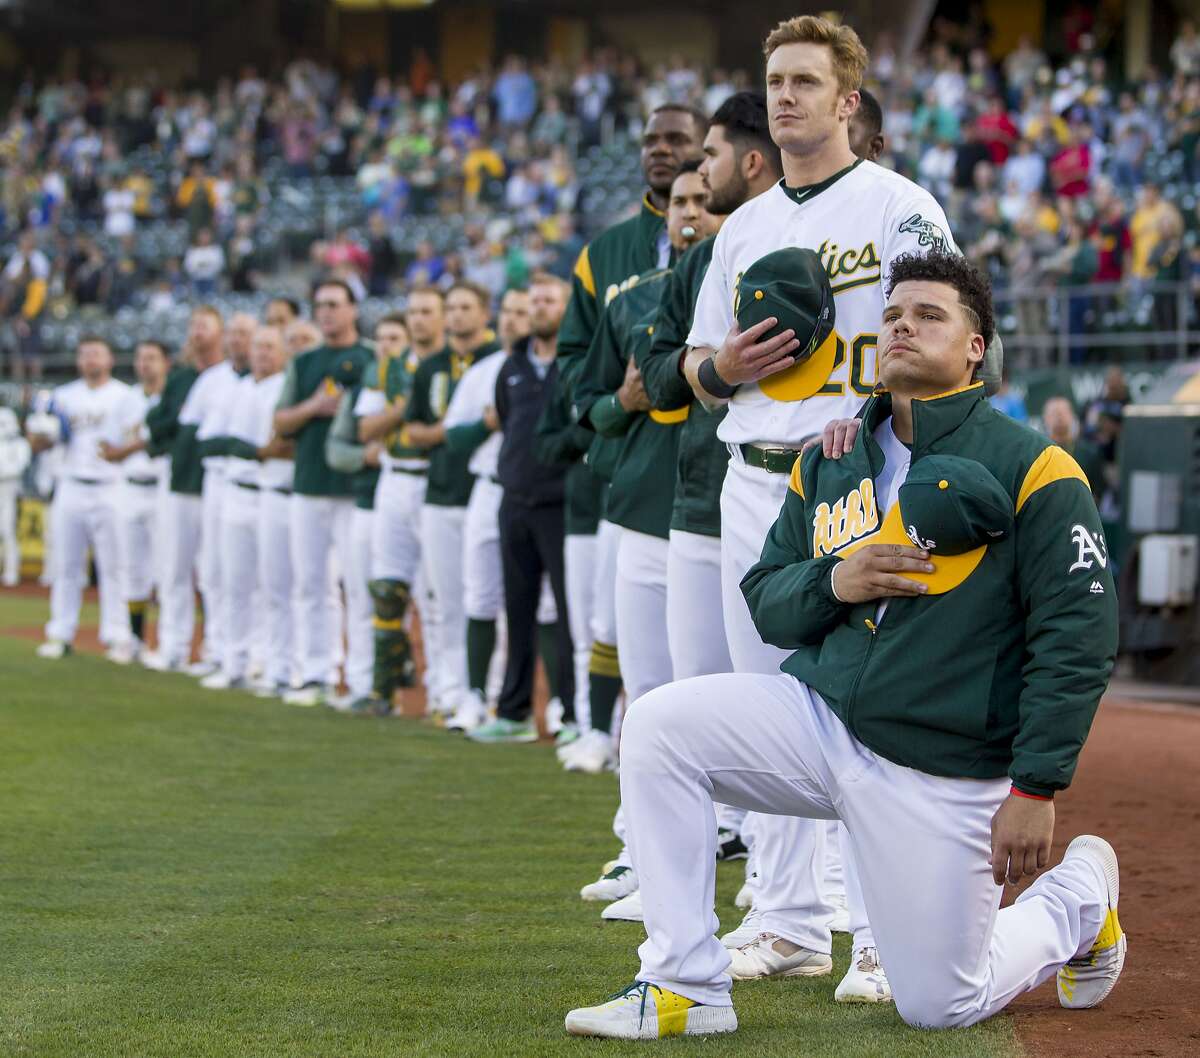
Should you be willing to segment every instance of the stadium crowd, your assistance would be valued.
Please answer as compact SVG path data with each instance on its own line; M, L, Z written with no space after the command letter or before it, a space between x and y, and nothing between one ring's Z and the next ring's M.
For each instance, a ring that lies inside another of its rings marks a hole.
M401 76L362 66L342 73L309 59L297 60L272 79L251 68L207 91L171 88L150 75L70 80L28 78L18 89L0 139L0 245L6 245L0 311L14 323L7 340L13 377L40 376L43 320L175 311L174 340L182 336L182 304L221 293L247 293L331 273L349 281L360 296L402 297L413 284L471 279L496 297L540 269L567 276L585 236L625 205L637 175L621 169L616 196L598 193L590 212L583 193L601 143L619 146L637 138L647 113L665 102L683 103L709 113L750 79L744 70L699 69L680 58L649 68L611 49L600 49L571 71L556 59L533 63L513 55L446 87L423 55ZM1191 320L1178 320L1180 300L1155 283L1199 284L1200 81L1195 30L1184 22L1167 68L1123 80L1109 63L1113 32L1086 15L1072 23L1065 59L1054 61L1027 40L997 62L987 51L988 27L936 21L925 48L901 63L885 33L877 43L867 81L882 102L886 164L929 188L945 206L965 253L988 270L999 294L1013 292L1010 330L1037 335L1053 325L1046 288L1115 284L1108 297L1073 296L1068 309L1072 334L1133 325L1166 332ZM289 219L271 212L314 183L339 188L340 206L298 241L287 238ZM446 237L412 226L421 216L442 219Z

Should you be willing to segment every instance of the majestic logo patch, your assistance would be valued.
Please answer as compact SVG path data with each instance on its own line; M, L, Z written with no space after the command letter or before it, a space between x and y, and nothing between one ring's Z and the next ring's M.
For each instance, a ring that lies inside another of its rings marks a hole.
M937 224L927 220L919 214L913 214L901 223L899 229L901 233L918 235L918 245L924 249L946 250L948 243L945 233Z
M831 505L823 502L817 505L813 519L813 557L834 553L855 540L876 530L880 523L875 501L873 480L868 477L862 479L858 487Z
M1071 530L1071 541L1077 549L1076 561L1069 567L1068 574L1082 569L1090 570L1098 562L1101 569L1106 568L1108 559L1105 541L1102 533L1098 532L1094 537L1085 526L1076 523Z
M1105 592L1104 588L1100 581L1093 581L1089 589L1090 593L1095 594L1104 594Z

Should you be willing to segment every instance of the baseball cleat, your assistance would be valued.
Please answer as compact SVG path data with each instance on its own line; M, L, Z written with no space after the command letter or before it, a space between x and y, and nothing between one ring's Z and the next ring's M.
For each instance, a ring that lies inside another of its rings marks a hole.
M850 918L848 906L844 893L831 899L834 911L829 920L828 927L831 932L851 933Z
M718 828L716 859L720 861L737 860L744 860L748 858L748 849L737 832L727 828Z
M592 774L599 774L609 769L614 759L614 749L612 737L606 731L590 730L569 745L559 758L566 771L577 771Z
M475 691L469 691L461 700L457 708L446 724L447 729L464 732L472 730L484 724L488 719L487 707L482 697Z
M285 704L301 707L315 707L323 704L329 699L329 692L325 685L315 681L310 681L298 688L287 692L282 696Z
M467 737L473 741L484 743L533 742L537 740L538 736L531 720L520 722L501 717L497 717L467 732Z
M564 729L565 708L560 698L552 698L547 702L544 713L544 722L547 735L556 736Z
M639 885L636 873L630 866L616 864L596 881L583 886L580 891L581 900L588 901L611 902L620 899L637 890Z
M583 733L580 728L573 720L562 724L555 736L556 753L559 748L568 747L578 741Z
M285 683L271 684L266 682L256 685L252 690L254 697L262 699L270 699L274 698L281 699L291 690L290 684Z
M748 909L752 907L754 896L754 887L752 881L748 880L740 887L734 899L735 906L740 909Z
M177 672L182 670L180 663L174 659L165 656L158 651L144 652L140 659L143 667L153 671L164 672Z
M353 700L345 711L352 714L385 717L391 715L391 704L379 695L369 694Z
M231 677L225 674L221 669L200 680L200 686L205 689L214 690L245 690L248 686L247 681L240 677Z
M730 949L736 949L755 940L762 931L762 913L752 906L743 918L739 926L720 937L722 945Z
M49 639L38 645L35 652L37 657L50 660L59 660L70 654L72 649L70 644L56 639Z
M732 1006L714 1006L701 1004L653 984L636 982L598 1006L581 1008L570 1011L565 1020L566 1031L573 1035L638 1040L650 1040L679 1035L703 1035L734 1032L737 1027L737 1019Z
M808 976L823 976L832 972L832 961L830 955L813 951L798 945L773 933L762 932L753 940L730 952L731 958L729 973L736 980L775 977Z
M107 651L105 655L106 659L115 664L126 666L131 664L138 659L139 652L137 644L133 641L116 644Z
M846 974L835 990L835 1001L842 1003L882 1003L891 1002L893 998L885 972L878 959L877 950L873 947L863 947L853 952L851 964Z
M1088 858L1100 871L1106 882L1108 910L1098 935L1088 952L1070 960L1057 971L1057 986L1060 1004L1067 1009L1087 1009L1098 1005L1109 995L1122 971L1127 951L1127 939L1118 920L1119 877L1117 856L1110 844L1099 836L1084 835L1074 838L1067 848L1063 861L1076 857Z
M606 905L601 912L601 919L607 921L618 921L643 922L644 918L642 900L640 888L624 897Z

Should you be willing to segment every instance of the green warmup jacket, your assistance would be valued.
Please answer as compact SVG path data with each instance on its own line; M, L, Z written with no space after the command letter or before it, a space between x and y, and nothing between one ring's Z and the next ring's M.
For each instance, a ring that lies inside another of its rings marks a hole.
M407 406L406 422L435 424L443 418L455 389L468 368L479 360L498 351L501 347L493 340L488 340L471 352L460 356L448 347L422 361L416 369ZM475 478L469 469L470 452L465 453L456 446L441 444L427 450L429 458L428 483L425 502L433 506L465 507L469 500Z
M146 416L148 454L154 457L169 453L170 461L169 489L173 492L190 495L200 495L202 487L203 468L196 438L196 426L180 427L178 417L188 394L199 375L195 368L181 363L170 370L159 402L148 410Z
M560 369L557 388L563 392L549 402L543 415L549 419L544 432L549 435L561 435L565 423L557 416L574 405L574 386L606 305L633 279L666 263L662 256L665 239L665 215L653 206L646 195L636 215L605 230L581 250L573 272L570 298L559 332L557 357ZM566 480L566 522L568 534L594 533L605 504L606 483L585 460L572 465Z
M637 360L647 393L656 411L667 411L684 406L689 411L680 428L679 449L670 528L713 537L720 537L720 495L729 457L728 447L717 438L717 430L726 413L724 405L710 412L695 396L679 367L685 350L700 289L712 257L714 238L707 238L686 251L670 274L658 311L651 346L638 349Z
M560 377L536 426L533 452L542 465L568 467L564 487L565 535L594 535L603 512L608 485L605 480L594 473L584 460L595 437L594 433L575 421L568 399L568 386L562 384L560 368ZM572 365L577 375L583 362L577 358Z
M380 389L389 405L406 404L411 395L416 372L422 361L412 350L401 356L388 358L383 365L382 386L379 379L380 374L378 361L364 372L363 383L365 388ZM389 455L395 459L428 461L430 450L404 444L402 430L395 430L385 438L385 447Z
M367 447L358 440L359 418L353 412L363 386L357 386L345 391L329 427L325 445L325 461L331 469L350 475L355 504L359 509L373 510L375 493L380 471L378 466L367 466L363 459Z
M603 314L575 389L578 422L595 430L597 437L589 452L589 462L598 467L611 461L606 519L625 528L666 539L670 526L681 423L688 413L688 404L674 411L628 412L621 405L616 394L623 382L629 360L636 348L648 348L653 338L655 317L671 272L664 270L646 273L610 302Z
M1043 797L1068 786L1114 661L1117 641L1117 599L1099 516L1083 472L1069 455L1040 435L992 409L977 384L914 404L913 465L926 454L949 454L977 460L993 474L1013 499L1016 525L1007 538L990 543L977 569L952 591L932 597L892 597L876 626L877 600L852 606L836 600L830 574L839 557L824 553L831 512L860 506L862 480L875 477L884 460L873 431L892 411L888 394L873 396L864 409L864 425L851 452L837 461L824 459L818 445L795 463L783 508L766 541L760 559L740 584L763 641L794 652L781 667L819 693L857 739L887 760L937 776L984 779L1010 776L1017 789ZM843 517L835 543L840 548L854 539Z
M309 398L321 385L334 384L346 390L359 388L363 373L375 360L373 345L360 340L352 345L344 347L321 346L298 355L289 362L277 407L284 410ZM325 444L332 419L314 417L295 434L295 463L294 492L303 495L326 497L352 497L354 492L351 476L331 468L326 462Z

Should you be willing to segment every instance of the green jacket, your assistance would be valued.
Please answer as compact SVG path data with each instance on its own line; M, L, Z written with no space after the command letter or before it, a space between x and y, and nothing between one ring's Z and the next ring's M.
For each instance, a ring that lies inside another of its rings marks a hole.
M659 266L659 241L665 229L665 215L651 205L646 195L636 215L605 230L580 251L573 273L571 294L559 333L557 358L560 366L558 389L563 391L548 403L544 416L549 419L537 432L550 436L561 434L564 423L556 416L573 406L573 384L596 331L605 307L629 280ZM605 504L606 480L582 462L574 463L568 473L566 483L566 522L568 534L594 533Z
M288 365L278 407L287 408L306 400L319 386L332 383L346 389L357 388L361 383L363 372L376 361L373 346L361 341L347 347L321 346L296 356ZM353 496L353 484L349 476L330 467L325 459L325 443L332 419L312 418L295 435L295 468L294 491L298 494L315 496L348 497Z
M986 779L1009 775L1020 790L1042 796L1067 787L1113 665L1117 640L1117 599L1097 509L1077 463L1045 437L1001 415L984 400L982 384L914 403L913 463L930 453L959 455L983 463L1011 495L1017 516L1013 533L989 546L980 564L964 582L943 596L890 598L876 627L877 601L848 606L835 599L830 581L836 555L814 554L815 520L828 523L831 505L852 509L860 481L875 477L884 457L872 433L891 410L889 395L873 396L864 410L864 426L851 453L836 461L824 459L818 445L797 461L783 507L757 563L742 580L742 589L759 632L767 643L796 650L781 667L819 693L859 741L889 761L934 775ZM843 519L842 534L848 544L853 538Z
M191 387L199 376L196 369L184 363L171 368L160 401L146 412L146 423L148 434L147 451L150 456L169 454L170 464L169 491L190 495L199 495L202 489L203 467L196 439L196 425L180 426L178 417Z
M444 416L455 388L470 366L501 348L494 340L490 340L464 356L455 355L448 347L421 362L414 375L406 412L406 421L430 424L438 423ZM425 502L434 506L465 507L469 500L475 478L469 469L470 451L464 452L457 446L440 444L428 450L429 458L428 485Z
M639 347L636 354L647 393L656 410L666 411L684 406L689 410L679 430L679 448L670 528L710 536L720 536L720 495L729 457L728 447L717 438L717 430L726 413L724 405L711 411L695 397L679 368L700 288L712 257L714 238L707 238L686 251L670 274L658 311L650 348Z
M336 413L331 421L325 443L325 460L331 469L351 476L353 494L356 507L373 511L375 491L380 472L378 466L368 466L362 461L367 447L358 440L358 418L353 413L362 385L346 390L342 397Z
M363 385L369 388L381 389L389 405L405 402L410 398L417 369L421 361L415 353L411 351L401 356L389 358L383 364L383 382L379 383L379 362L372 365L364 372ZM403 444L401 430L395 430L385 438L385 446L389 455L397 459L428 460L428 450Z
M593 467L607 469L610 483L605 517L610 521L625 528L667 539L670 524L682 417L658 412L627 412L615 396L624 379L628 362L635 349L650 346L659 304L671 272L662 269L640 277L606 306L575 389L575 414L580 423L597 431L587 459Z
M569 404L568 387L561 384L561 371L560 384L556 384L536 427L534 445L534 455L542 465L567 467L564 489L565 535L594 535L603 514L608 483L596 474L584 459L594 438L593 432L576 422ZM575 360L576 370L582 362Z

